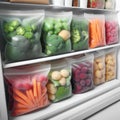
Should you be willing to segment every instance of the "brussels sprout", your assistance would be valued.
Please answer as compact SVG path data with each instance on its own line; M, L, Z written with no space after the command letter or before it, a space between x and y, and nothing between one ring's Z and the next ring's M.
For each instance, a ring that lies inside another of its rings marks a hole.
M24 37L27 39L31 39L33 37L33 33L31 32L25 32Z
M15 29L20 25L19 21L17 20L13 20L8 24L11 26Z
M25 31L25 29L21 26L17 28L16 31L17 35L24 35Z

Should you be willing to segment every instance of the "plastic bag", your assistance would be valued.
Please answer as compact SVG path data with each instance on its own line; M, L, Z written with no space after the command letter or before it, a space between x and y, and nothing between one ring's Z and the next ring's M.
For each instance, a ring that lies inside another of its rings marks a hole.
M11 113L12 116L16 116L31 112L32 111L43 108L49 105L50 103L48 99L47 90L47 89L46 85L48 81L47 76L49 72L50 68L50 65L48 64L44 65L32 66L30 66L25 67L25 66L22 68L15 68L5 69L5 71L4 75L6 79L8 84L7 84L10 91L8 91L10 95L11 99L10 97L9 103L10 101L14 101L12 103L13 106L10 108L12 108ZM10 102L9 104L11 104Z
M72 18L72 12L62 12L60 13L47 13L46 17L44 21L42 36L42 45L44 50L42 51L48 56L53 55L60 54L64 53L69 52L71 51L71 47L70 34L70 26Z
M105 82L105 55L103 51L98 51L100 52L95 52L94 55L94 80L93 78L94 82L94 85L99 85Z
M83 17L74 16L72 21L71 28L71 37L72 45L72 49L76 51L79 50L84 50L89 48L88 41L89 43L89 30L88 32L89 28L89 22Z
M71 96L72 96L72 92L71 81L70 82L71 78L71 68L69 64L64 59L62 60L53 61L51 64L51 70L49 74L49 81L47 85L49 99L53 102L57 102L65 99Z
M105 9L115 9L115 1L117 0L105 0Z
M44 18L45 12L41 10L27 11L19 11L13 10L15 11L9 10L11 11L1 11L0 14L1 21L2 33L6 41L5 50L5 56L6 62L15 62L23 60L31 59L40 57L41 55L42 57L42 50L40 40L42 26Z
M88 6L89 8L93 8L104 9L105 5L105 0L88 0Z
M118 39L119 31L119 26L117 16L117 14L109 14L111 15L106 15L105 30L106 28L106 44L109 44L107 45L111 44L118 43L119 37Z
M86 14L85 12L85 16L89 21L89 37L90 35L89 46L91 48L93 48L106 45L105 36L105 16L100 14Z
M110 49L106 50L105 55L105 61L106 71L105 75L106 79L106 81L110 81L111 80L116 79L116 68L117 70L116 65L116 55L117 49L111 48L113 49Z
M82 57L78 59L71 59L70 61L72 65L72 81L73 93L76 94L83 93L88 91L94 88L93 81L93 64L94 56L92 53L91 55L87 55Z

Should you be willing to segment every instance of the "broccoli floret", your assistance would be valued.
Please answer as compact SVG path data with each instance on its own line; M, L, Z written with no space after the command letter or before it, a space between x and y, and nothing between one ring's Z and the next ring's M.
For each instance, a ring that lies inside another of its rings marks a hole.
M79 31L80 30L74 29L72 30L72 34L71 38L72 36L72 41L75 43L79 42L81 38Z
M28 39L31 39L33 37L33 33L31 32L25 32L24 37Z
M8 30L9 27L9 24L7 23L6 22L3 26L5 32L8 33L9 32L9 28Z
M16 30L17 35L24 35L25 31L25 29L24 28L20 26L20 28L19 26Z
M37 29L37 26L33 24L32 23L31 27L34 33Z
M32 32L32 27L29 25L28 25L24 27L25 31L28 32Z
M8 24L13 27L14 27L15 30L20 24L18 20L13 20Z

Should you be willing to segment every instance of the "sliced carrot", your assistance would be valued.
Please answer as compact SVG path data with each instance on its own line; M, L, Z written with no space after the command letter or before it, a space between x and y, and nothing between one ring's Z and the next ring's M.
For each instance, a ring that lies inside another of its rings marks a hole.
M30 105L33 106L34 106L34 105L30 99L21 92L18 90L14 88L13 90L15 94L21 98Z
M33 91L34 97L37 97L37 83L36 79L33 79Z
M19 103L20 103L26 106L27 108L29 105L29 104L19 97L15 95L13 95L13 97L15 100L16 101Z

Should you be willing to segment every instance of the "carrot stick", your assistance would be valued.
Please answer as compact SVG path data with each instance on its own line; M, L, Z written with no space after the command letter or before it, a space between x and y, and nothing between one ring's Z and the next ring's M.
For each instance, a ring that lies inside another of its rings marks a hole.
M34 97L37 97L37 84L36 79L33 79L33 91Z
M27 97L22 93L18 90L14 88L13 90L16 95L17 95L30 105L33 106L35 105L30 101L28 97Z
M26 94L27 96L32 102L34 105L34 101L29 91L27 89Z
M20 109L27 108L25 109L30 108L20 103L16 103L18 104L15 104L15 108L18 109Z
M29 109L16 109L18 110L14 110L12 114L12 115L17 116L15 115L20 115L26 113L30 111Z
M32 99L32 102L33 100L35 107L37 104L35 100L34 97L32 90L30 90L28 91Z
M13 95L13 97L17 102L22 104L26 106L27 108L29 105L29 104L19 97L15 95Z

